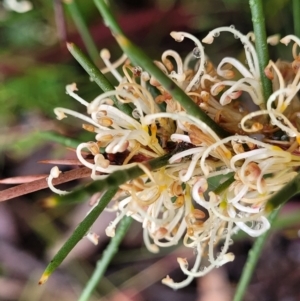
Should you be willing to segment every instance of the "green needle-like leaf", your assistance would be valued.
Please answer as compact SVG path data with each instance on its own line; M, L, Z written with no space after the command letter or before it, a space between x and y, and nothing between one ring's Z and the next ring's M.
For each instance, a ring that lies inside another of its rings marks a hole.
M196 105L188 95L167 76L156 66L153 62L140 48L133 44L130 40L126 38L113 15L104 0L94 0L95 3L103 17L106 25L110 28L120 46L123 50L128 56L132 62L140 66L147 71L158 80L173 97L180 103L187 113L199 119L206 123L208 127L215 131L218 136L223 137L227 137L229 134L209 117Z
M73 56L78 62L85 70L101 89L105 92L114 90L114 87L108 80L101 72L97 66L74 44L72 43L67 43L67 47L70 52ZM130 116L132 116L132 109L128 104L124 104L120 102L114 97L112 97L112 101L113 100L116 107L123 112Z
M237 287L235 295L233 301L240 301L244 300L244 295L249 284L253 273L264 245L268 236L270 232L270 230L268 230L258 238L256 240L252 248L249 252L249 254L240 279ZM270 224L272 225L276 218L279 212L279 210L275 210L270 214L269 219Z
M78 30L86 48L89 55L96 64L100 59L99 53L97 48L91 35L83 17L80 10L77 5L76 1L74 0L67 0L69 1L64 1Z
M76 245L86 234L90 228L104 209L108 204L119 188L111 188L104 194L98 204L86 217L77 227L71 236L67 241L61 248L54 257L46 268L43 274L40 279L39 284L44 284L50 276L62 262Z
M300 37L300 1L298 0L293 0L293 11L294 29L294 34L299 37Z
M269 64L269 56L268 49L266 32L265 25L265 21L264 17L262 0L249 0L250 9L251 9L252 20L255 37L255 43L257 55L258 56L259 66L262 84L264 98L265 104L272 92L272 85L270 80L266 76L264 72L265 67Z
M116 232L115 236L110 240L110 242L103 253L102 258L98 261L95 269L93 274L89 280L78 301L88 301L94 290L99 283L112 259L117 252L119 246L127 232L132 222L132 218L125 216L121 220Z

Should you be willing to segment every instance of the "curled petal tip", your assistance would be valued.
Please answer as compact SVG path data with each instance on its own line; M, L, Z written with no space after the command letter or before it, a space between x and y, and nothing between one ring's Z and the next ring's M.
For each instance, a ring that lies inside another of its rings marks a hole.
M50 172L50 175L54 178L58 178L60 173L61 173L61 172L57 166L56 166L52 167L52 168Z
M76 83L74 83L67 85L66 88L67 93L70 92L78 91L78 89Z
M163 280L162 278L162 283L166 285L169 285L174 283L173 279L169 277L171 276L167 275Z
M277 45L279 43L280 39L280 35L276 34L275 35L269 36L267 39L267 43L273 46Z
M203 37L202 42L208 44L212 44L214 40L214 39L213 35L209 34L204 38Z
M115 227L109 226L108 226L105 231L106 235L109 237L114 237L115 235Z
M229 253L228 253L225 255L227 260L229 261L227 262L231 262L234 261L235 257L235 255L231 252Z
M186 258L183 258L179 257L178 256L177 261L180 265L188 266L188 263Z
M55 113L58 120L62 120L63 119L68 117L63 113L65 112L63 112L58 109L54 109L54 113Z
M290 39L291 38L285 37L281 39L280 38L280 42L286 45L286 46L290 43Z
M184 37L182 33L174 31L173 30L170 34L173 39L178 42L182 42L184 39Z

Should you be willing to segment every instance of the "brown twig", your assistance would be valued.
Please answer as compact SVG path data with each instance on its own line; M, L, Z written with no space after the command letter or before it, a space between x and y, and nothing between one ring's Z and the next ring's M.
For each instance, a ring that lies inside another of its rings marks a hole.
M41 174L37 175L33 175L19 176L2 179L0 179L0 184L20 184L28 183L41 179L43 179L49 175L47 174Z
M43 189L47 188L48 186L47 182L46 177L42 179L41 179L28 183L23 184L7 189L0 191L0 202L4 201L33 192ZM53 179L53 184L56 185L71 181L77 179L84 178L90 176L91 172L90 168L85 167L81 167L83 168L79 168L68 171L60 174L59 178Z
M78 165L82 166L82 163L77 159L52 159L48 160L42 160L37 162L40 163L45 164L62 165L71 165L73 166ZM93 163L93 160L90 160L86 159L87 162Z

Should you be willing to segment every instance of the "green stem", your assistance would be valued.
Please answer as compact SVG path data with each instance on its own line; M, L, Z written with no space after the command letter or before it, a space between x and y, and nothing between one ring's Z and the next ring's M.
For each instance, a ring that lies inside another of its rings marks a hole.
M67 47L70 52L73 56L78 62L85 70L90 76L93 81L95 81L98 86L105 92L114 90L114 87L108 80L101 72L99 69L75 44L71 43L67 43ZM112 97L112 101L113 100L116 107L123 112L130 116L132 116L132 109L128 104L124 104L120 102L114 97Z
M249 252L248 258L246 263L243 269L241 277L239 281L233 301L242 301L247 288L250 282L252 276L260 255L262 251L264 244L270 232L270 230L268 230L256 240L252 248ZM272 228L272 224L276 218L280 210L276 210L271 213L269 217L269 221L271 225L271 229Z
M208 127L215 131L218 136L223 137L227 137L229 134L209 117L196 105L190 97L167 76L163 73L143 51L126 38L112 13L109 9L107 5L104 0L94 0L96 5L103 17L106 25L110 28L112 32L120 46L134 64L141 66L145 70L146 70L159 81L162 86L178 101L188 114L193 116L206 123Z
M111 240L104 252L101 259L97 261L96 267L93 274L89 280L86 286L80 296L79 301L88 301L96 287L99 283L112 259L118 251L119 245L123 239L127 232L132 222L132 218L127 216L122 218L116 232L115 236Z
M138 177L144 174L144 172L138 165L127 169L118 170L109 175L105 179L97 180L88 185L83 186L79 188L68 194L59 196L53 196L53 201L56 203L61 204L73 202L77 199L83 199L92 194L97 192L101 192L112 187L117 187L123 184L128 181ZM154 170L162 167L168 164L168 161L172 154L168 154L161 157L153 159L149 161L141 163L139 164L144 164L146 168L150 170Z
M288 183L276 193L273 195L271 197L266 205L265 209L268 213L272 211L278 207L283 204L296 194L300 192L300 173L298 173L298 175L292 180Z
M252 20L255 37L255 42L256 50L258 58L260 72L263 92L265 104L272 93L272 85L270 80L266 76L264 72L265 67L269 64L269 56L268 49L266 32L264 15L263 10L262 0L249 0L250 9L251 9Z
M69 1L65 1L65 3L77 28L83 41L89 55L96 64L100 59L98 50L91 35L83 17L80 10L77 5L76 1L74 0L67 0Z
M298 37L300 37L300 1L298 0L293 0L293 11L294 29L294 34Z
M39 284L42 284L46 282L50 276L62 262L76 245L86 234L94 223L98 217L116 193L118 189L116 186L116 188L112 188L108 190L102 197L98 204L94 208L77 227L74 231L71 236L60 249L48 265L40 279Z

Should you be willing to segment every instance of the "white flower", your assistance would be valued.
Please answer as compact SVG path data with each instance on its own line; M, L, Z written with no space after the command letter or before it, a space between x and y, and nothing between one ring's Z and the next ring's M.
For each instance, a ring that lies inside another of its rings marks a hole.
M250 39L254 39L253 34L244 35L232 27L220 27L210 32L203 42L210 43L222 32L230 32L243 43L247 62L247 67L234 58L225 57L216 68L208 61L201 42L193 36L184 32L172 32L171 36L180 43L186 38L190 39L197 45L184 61L176 51L168 50L163 53L161 62L155 61L156 65L189 95L193 101L220 125L233 134L221 140L203 121L191 117L157 80L137 66L131 66L124 55L115 63L110 62L110 53L105 49L100 54L107 67L102 71L113 73L118 83L115 90L101 94L89 103L74 92L78 89L75 84L67 86L67 93L86 107L88 116L68 109L56 108L55 112L60 120L70 114L84 121L83 128L95 134L95 141L78 144L76 152L81 163L91 169L91 177L96 180L116 171L138 165L146 174L121 185L119 194L123 197L116 203L116 218L106 227L106 234L113 238L118 222L125 216L130 216L142 224L145 246L152 252L158 252L159 248L176 245L182 240L186 247L196 250L195 263L190 270L184 258L177 259L181 269L188 277L178 284L168 277L162 282L175 289L186 286L196 277L204 275L214 268L234 260L234 255L228 252L232 234L240 229L255 238L269 229L270 225L264 214L264 207L268 199L296 176L296 168L300 166L299 148L300 138L298 118L300 110L295 97L300 88L299 57L293 47L294 63L284 65L285 71L281 71L282 65L271 61L266 68L266 75L273 80L274 91L267 101L266 108L248 113L238 102L245 91L255 105L262 106L263 100L257 55ZM174 152L167 165L157 170L149 171L143 162L171 152ZM129 104L134 109L131 117L114 106L113 99ZM210 188L210 179L216 176L223 176L223 181L217 189ZM63 193L52 186L51 180L58 175L57 170L52 170L49 180L49 187L58 193ZM147 89L148 84L156 87L160 94L154 98ZM82 155L82 149L87 149L94 157L93 163ZM282 42L287 43L292 40L299 44L299 39L288 35ZM220 254L214 253L217 242L222 242ZM208 264L204 265L201 261L203 255L208 253ZM275 134L285 135L285 141L275 140ZM116 68L123 64L123 76ZM166 104L166 111L161 111L160 104ZM236 70L241 78L236 80ZM95 238L90 231L88 237Z

